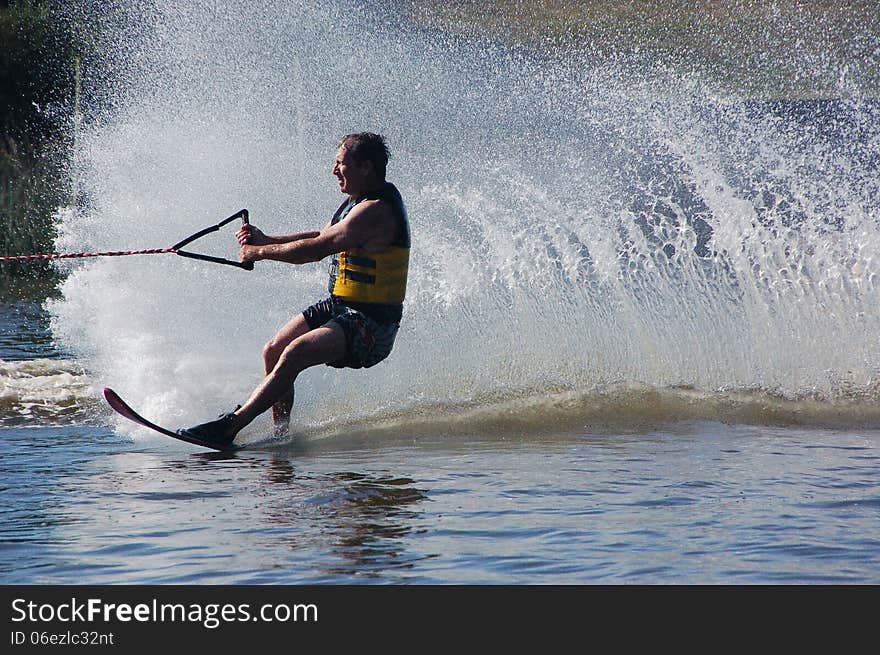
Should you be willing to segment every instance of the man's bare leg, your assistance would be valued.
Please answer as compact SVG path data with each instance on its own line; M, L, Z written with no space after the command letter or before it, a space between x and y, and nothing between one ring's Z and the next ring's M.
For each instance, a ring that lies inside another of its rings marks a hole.
M325 325L301 335L293 340L283 351L272 370L254 391L243 406L235 412L236 419L232 428L236 433L261 414L269 409L288 393L299 373L309 367L339 359L345 355L347 346L344 331L336 322L330 321Z
M294 340L311 330L303 314L299 314L281 328L278 332L264 347L263 352L264 368L267 375L271 374L283 352ZM279 438L287 436L294 398L293 386L291 385L272 406L273 423L275 436Z

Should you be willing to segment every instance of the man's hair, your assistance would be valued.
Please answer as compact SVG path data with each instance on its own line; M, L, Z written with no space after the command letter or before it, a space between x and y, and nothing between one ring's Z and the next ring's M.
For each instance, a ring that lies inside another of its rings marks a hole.
M357 163L372 162L377 173L384 179L388 160L390 156L390 152L383 136L378 134L367 132L345 135L339 145L345 149Z

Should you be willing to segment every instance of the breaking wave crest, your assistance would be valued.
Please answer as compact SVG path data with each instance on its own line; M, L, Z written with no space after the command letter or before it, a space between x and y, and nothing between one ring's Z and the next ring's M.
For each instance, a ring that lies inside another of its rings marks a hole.
M841 395L833 399L817 397L788 398L759 390L709 393L690 388L658 388L629 386L590 392L543 389L513 397L488 397L462 404L423 404L384 414L333 420L301 431L305 437L362 436L392 434L403 438L449 434L463 435L472 434L506 436L516 438L567 433L648 432L681 422L718 422L751 425L879 429L880 423L880 387L868 395L863 392Z
M485 435L536 435L588 431L599 432L613 430L638 431L655 429L660 425L691 421L713 421L762 425L880 428L880 384L869 390L838 390L832 398L810 393L794 399L771 391L754 389L710 393L687 387L656 388L649 386L621 385L600 390L580 391L549 388L533 389L512 394L489 394L459 403L417 401L403 407L363 414L334 412L329 406L326 420L299 427L298 433L307 439L346 435L394 433L403 436L479 433ZM0 360L0 427L39 425L90 425L105 421L108 413L100 401L100 390L85 370L74 360L36 359L10 362ZM123 424L130 432L134 427Z
M27 425L55 425L88 424L95 421L98 408L98 397L96 390L87 374L77 362L72 360L34 359L21 361L0 361L0 427Z

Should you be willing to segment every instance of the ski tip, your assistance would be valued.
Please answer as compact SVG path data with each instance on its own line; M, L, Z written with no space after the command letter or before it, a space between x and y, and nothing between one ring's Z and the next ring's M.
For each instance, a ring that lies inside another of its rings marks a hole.
M118 411L122 411L121 408L126 408L127 406L118 393L109 387L105 387L103 390L103 396L106 402L114 409Z

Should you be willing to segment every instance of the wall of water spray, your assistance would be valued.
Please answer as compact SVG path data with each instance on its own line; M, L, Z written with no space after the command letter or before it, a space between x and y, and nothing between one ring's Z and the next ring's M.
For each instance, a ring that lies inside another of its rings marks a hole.
M778 397L829 400L880 396L880 105L871 99L760 102L721 97L690 70L632 67L625 58L596 63L585 44L560 40L540 51L412 24L389 3L384 12L345 2L129 3L118 6L128 25L112 58L122 79L110 108L84 126L74 173L87 202L62 212L58 251L165 246L246 206L254 224L273 234L321 227L340 201L329 167L340 135L361 129L386 133L393 153L388 173L407 199L414 238L411 277L403 324L393 356L373 370L340 372L322 367L305 373L297 387L298 421L314 425L433 407L572 391L589 394L622 387L686 388L708 393L751 391ZM261 263L253 274L174 258L122 259L73 264L60 301L52 305L54 334L92 373L162 423L181 424L209 416L242 399L260 378L259 348L286 320L326 292L326 266ZM220 233L207 245L220 255L235 254L233 235Z

